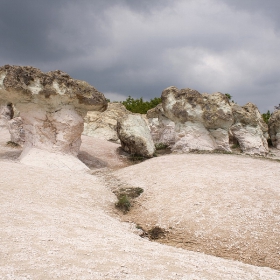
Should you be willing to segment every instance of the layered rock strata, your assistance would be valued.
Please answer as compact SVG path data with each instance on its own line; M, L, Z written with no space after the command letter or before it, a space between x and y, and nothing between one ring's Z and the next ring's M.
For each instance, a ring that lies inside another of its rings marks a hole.
M83 81L73 79L67 74L58 70L45 73L36 68L28 66L14 66L6 65L0 68L0 103L9 102L13 103L20 112L25 133L25 149L35 148L51 152L77 156L81 143L81 136L83 129L83 119L88 111L104 111L107 107L107 103L103 94L97 91L94 87ZM22 154L26 154L25 150Z
M108 103L108 107L106 111L102 112L96 111L89 111L84 119L84 129L83 134L89 136L112 141L118 141L119 139L117 133L117 121L121 118L128 114L131 114L131 112L127 110L123 104L119 103Z
M127 152L133 155L139 155L145 157L152 157L155 151L155 146L148 127L145 121L140 114L128 114L118 120L117 125L117 130L118 138L120 139L122 148Z
M273 112L269 120L268 127L269 125L269 133L272 143L272 145L278 149L280 149L280 109L278 109Z

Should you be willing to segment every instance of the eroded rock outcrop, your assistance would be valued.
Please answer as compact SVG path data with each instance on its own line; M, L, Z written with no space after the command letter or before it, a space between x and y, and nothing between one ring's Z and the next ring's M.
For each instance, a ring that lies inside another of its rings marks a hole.
M278 109L273 112L269 120L268 127L269 125L269 133L272 143L272 145L278 149L280 149L280 109Z
M162 104L160 104L156 106L156 107L149 110L146 115L148 121L148 125L154 142L156 144L162 143L172 148L175 143L175 123L164 115L164 110L163 112Z
M127 152L133 155L139 155L145 157L152 157L155 151L155 147L148 127L145 121L140 114L128 114L119 119L117 123L117 130L118 138L120 139L122 148Z
M58 70L45 73L36 68L28 66L14 66L6 65L0 68L0 103L7 102L13 103L20 112L25 133L25 148L24 155L28 154L26 149L35 148L51 152L72 155L76 156L79 150L83 128L83 119L88 111L104 111L107 107L107 103L103 94L97 91L94 87L83 81L73 79L67 74Z
M251 103L249 103L242 107L234 103L229 101L226 95L218 92L211 94L201 94L197 91L188 88L179 90L175 87L169 87L162 92L162 104L148 111L147 116L152 136L155 143L163 143L169 145L173 151L182 152L188 152L194 150L206 150L211 151L216 150L231 151L230 146L230 138L240 144L240 148L244 153L251 154L266 155L268 151L267 139L268 137L268 128L256 106Z
M14 115L14 111L12 103L8 102L9 103L5 104L2 99L2 105L0 105L0 126L7 126L8 121L12 119Z
M230 104L227 97L223 93L205 94L201 94L197 91L188 88L179 90L175 87L169 87L162 92L162 105L165 116L175 122L175 143L173 147L173 151L180 151L187 152L193 150L206 150L211 151L216 149L230 151L228 131L233 122L233 118Z
M102 112L96 111L89 111L84 119L84 129L83 134L89 136L95 137L107 140L115 141L119 140L117 133L117 120L123 117L128 114L133 114L127 110L123 104L117 102L115 103L108 103L108 107L106 111Z
M16 117L8 121L8 127L10 134L10 140L13 142L18 144L23 147L25 143L25 134L21 117Z
M242 107L232 102L232 110L234 118L234 123L230 129L233 136L237 139L241 149L245 153L249 154L253 154L266 155L268 152L268 146L267 142L268 134L268 126L264 121L257 107L253 103L248 103Z

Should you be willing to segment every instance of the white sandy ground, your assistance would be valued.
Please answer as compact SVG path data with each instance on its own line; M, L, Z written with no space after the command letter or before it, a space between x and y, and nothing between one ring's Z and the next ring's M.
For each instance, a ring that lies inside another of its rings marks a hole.
M144 189L143 194L138 198L134 208L125 216L125 220L133 221L148 230L155 226L159 226L169 232L166 237L159 241L172 245L217 256L239 260L248 263L261 266L268 266L280 270L280 162L275 162L236 155L204 154L183 154L181 155L170 155L151 159L140 164L124 168L113 173L120 181L128 183L134 187L140 187Z
M270 279L276 280L280 278L279 271L268 268L254 266L235 261L228 260L148 241L138 236L134 225L121 222L114 213L114 203L116 199L109 188L105 186L103 177L99 177L86 173L61 170L51 170L27 166L19 163L16 159L20 151L5 146L6 141L6 133L0 133L0 279L142 279L257 279L261 280ZM153 170L147 170L146 165L151 161L147 161L138 166L126 167L127 172L133 172L142 166L147 177ZM88 157L92 164L97 161L94 140L90 146L92 150L87 150ZM107 167L116 166L116 158L112 155L108 158L99 160ZM177 166L177 160L164 165L164 169ZM182 210L178 204L178 212L176 216L181 218ZM185 174L180 178L174 178L173 182L179 181L186 178ZM139 184L140 178L134 178L133 184ZM151 195L152 188L144 190ZM112 152L113 147L111 142L108 146ZM208 169L212 168L213 164L208 164ZM201 170L196 170L196 174L201 174ZM162 157L164 163L168 157ZM120 161L119 165L123 167L124 163ZM202 159L208 155L200 155ZM110 163L111 157L115 160ZM118 176L124 176L121 172ZM275 167L273 161L271 166Z

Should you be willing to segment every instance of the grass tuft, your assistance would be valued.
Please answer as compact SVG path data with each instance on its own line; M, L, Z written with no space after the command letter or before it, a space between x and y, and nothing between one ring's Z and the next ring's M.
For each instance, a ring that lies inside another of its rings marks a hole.
M130 199L126 196L128 195L123 194L119 196L118 197L118 202L115 204L116 208L120 209L123 213L127 213L130 209L131 208L131 204Z
M122 188L114 192L116 195L118 199L118 202L115 204L116 208L120 209L124 214L128 212L132 206L132 200L141 195L141 192L142 194L144 190L143 189L138 187L136 188L131 187L129 188Z

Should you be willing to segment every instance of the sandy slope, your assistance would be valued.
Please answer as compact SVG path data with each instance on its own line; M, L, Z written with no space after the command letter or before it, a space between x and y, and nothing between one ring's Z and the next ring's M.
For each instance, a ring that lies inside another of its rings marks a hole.
M182 155L170 155L149 160L137 165L128 167L115 172L114 174L120 181L128 183L132 186L144 188L144 192L137 200L137 204L131 212L125 216L125 220L131 220L140 225L147 230L153 226L157 225L168 231L167 237L160 241L179 247L204 252L208 254L240 260L252 264L280 269L280 162L233 155L201 154L186 154Z
M61 171L55 171L26 166L15 161L15 155L17 151L4 146L5 139L3 132L0 142L0 279L261 279L280 279L280 272L272 269L253 266L234 261L224 259L163 245L140 238L135 232L135 225L120 222L117 217L113 214L115 198L110 189L103 184L103 179L92 175L79 172ZM95 158L97 152L86 151ZM98 147L93 142L91 147Z

